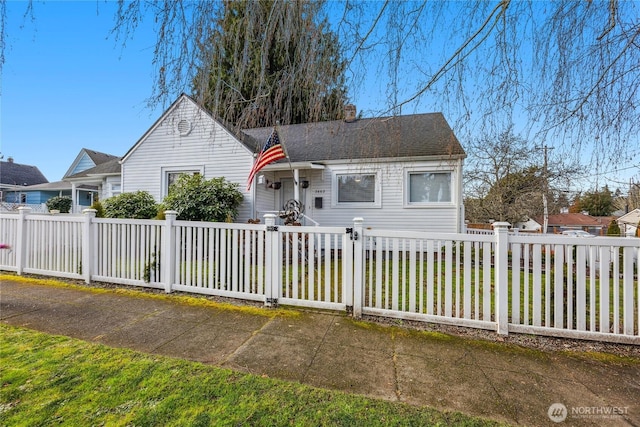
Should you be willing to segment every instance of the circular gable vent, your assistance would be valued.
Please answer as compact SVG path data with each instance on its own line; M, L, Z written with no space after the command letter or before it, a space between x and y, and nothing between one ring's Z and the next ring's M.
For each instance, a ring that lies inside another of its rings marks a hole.
M191 132L192 128L192 124L188 120L182 119L177 123L177 129L179 133L180 136L185 136L189 134Z

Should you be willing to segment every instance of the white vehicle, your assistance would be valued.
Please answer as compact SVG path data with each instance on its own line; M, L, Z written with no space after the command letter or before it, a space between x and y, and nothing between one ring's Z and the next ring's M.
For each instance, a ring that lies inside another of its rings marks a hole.
M567 230L562 232L563 235L573 237L594 238L595 236L583 230Z

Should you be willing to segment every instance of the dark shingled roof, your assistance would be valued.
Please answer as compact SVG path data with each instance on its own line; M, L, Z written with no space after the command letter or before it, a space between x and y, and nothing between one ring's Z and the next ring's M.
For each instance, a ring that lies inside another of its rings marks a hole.
M0 183L8 185L17 185L21 186L26 185L32 185L36 184L47 183L48 181L36 166L27 165L10 162L1 161L0 164Z
M278 126L278 133L292 162L318 161L358 159L372 159L414 157L440 157L465 158L465 152L441 112L381 118L360 119L350 123L341 120L282 126ZM274 128L269 127L242 130L251 138L243 141L251 150L258 152Z
M117 161L120 157L112 155L84 148L83 149L86 153L91 159L94 163L95 165L99 165L106 162L116 159Z
M85 170L76 174L66 177L69 178L77 178L86 177L90 175L104 175L117 174L121 173L121 165L119 162L120 158L118 157L112 156L112 159L99 164L91 168Z

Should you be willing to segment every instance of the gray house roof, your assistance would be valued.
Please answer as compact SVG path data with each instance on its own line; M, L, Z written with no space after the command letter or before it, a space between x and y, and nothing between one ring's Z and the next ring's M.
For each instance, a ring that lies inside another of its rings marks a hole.
M100 165L100 164L114 160L118 160L120 158L114 155L108 154L85 148L82 148L63 177L65 179L71 176L71 172L75 170L77 166L84 156L85 155L90 159L94 166Z
M113 158L76 174L67 177L64 179L73 179L86 177L91 176L117 175L121 173L121 166L119 157L112 156Z
M99 165L112 160L119 160L119 157L111 154L103 153L88 149L84 148L83 150L84 150L94 163L94 164Z
M465 152L443 115L443 113L432 113L376 118L365 118L350 122L339 120L301 124L278 126L278 132L290 160L281 160L275 163L294 162L316 162L336 160L400 158L428 158L457 159L466 157ZM203 111L235 137L252 152L258 153L274 129L271 127L245 129L236 133L230 125L199 106ZM124 162L128 157L154 128L185 98L198 105L194 99L183 93L177 99L154 124L122 158Z
M70 182L60 181L46 183L25 187L23 191L67 191L72 189L72 185ZM77 185L76 189L96 190L98 186L92 185Z
M36 166L20 164L10 161L6 162L2 161L0 164L0 183L9 186L22 186L47 183L48 181Z
M429 113L393 117L361 119L349 123L342 120L282 126L277 127L279 136L292 162L340 160L349 159L372 159L416 157L462 158L466 156L461 145L441 113ZM242 130L251 139L242 141L252 150L258 152L273 130L273 127Z

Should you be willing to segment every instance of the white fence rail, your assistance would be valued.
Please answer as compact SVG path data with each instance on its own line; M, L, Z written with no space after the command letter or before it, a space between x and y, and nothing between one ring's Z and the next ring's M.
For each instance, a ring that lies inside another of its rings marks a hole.
M29 209L21 209L18 214L0 214L0 240L13 248L0 250L0 270L116 283L261 301L267 305L282 304L353 312L358 317L363 314L424 321L493 330L501 334L516 332L640 344L639 292L638 288L640 239L611 237L586 239L562 236L509 234L505 224L497 224L493 234L445 234L363 229L362 219L356 219L350 228L275 226L274 215L265 215L265 225L176 221L174 213L168 212L166 221L98 219L91 210L81 217L29 214Z

